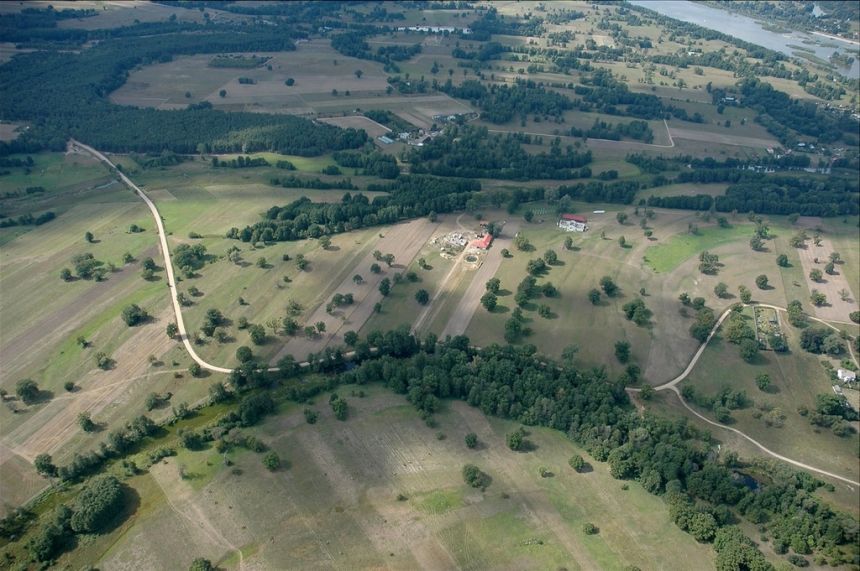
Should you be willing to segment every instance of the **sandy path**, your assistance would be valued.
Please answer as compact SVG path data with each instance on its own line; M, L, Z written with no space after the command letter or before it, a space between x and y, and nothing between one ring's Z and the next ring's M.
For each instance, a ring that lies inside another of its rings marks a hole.
M383 237L376 244L375 249L385 254L390 253L395 256L395 267L385 269L383 273L374 274L369 271L370 265L376 262L371 253L365 254L346 275L335 291L342 294L353 293L355 300L355 304L335 310L329 315L325 310L328 299L322 301L319 307L307 318L306 323L312 325L322 321L326 325L325 334L315 339L299 336L290 339L273 359L273 363L288 354L292 355L298 360L304 360L309 353L322 351L327 345L343 345L343 334L348 330L358 331L372 314L375 304L384 298L377 288L383 278L387 277L391 280L394 273L408 266L437 229L438 224L425 219L418 219L399 224L388 229ZM361 275L365 281L361 284L355 284L351 278L356 274Z
M750 137L728 134L723 134L699 131L688 129L679 129L674 127L669 129L671 136L677 138L682 139L737 146L760 148L774 147L779 146L778 142L774 140Z
M512 249L512 239L519 229L519 220L513 220L504 224L501 234L496 238L486 255L480 268L474 272L471 283L452 314L440 337L444 339L448 335L454 336L464 334L475 312L480 305L480 300L486 290L486 282L494 276L502 262L501 249Z
M829 254L835 251L831 241L823 238L820 246L815 246L811 240L807 242L806 247L797 249L805 277L810 291L815 289L826 295L828 305L820 307L813 307L814 314L821 319L846 321L850 312L858 310L859 305L852 291L851 285L838 264L836 266L837 275L829 275L824 272L825 265L829 260ZM819 269L824 275L822 282L815 282L809 278L809 274L812 269ZM850 294L847 301L842 301L838 292L843 289L847 290ZM820 263L814 262L817 257Z
M725 310L712 329L707 338L701 345L684 371L672 380L654 388L658 391L669 390L675 393L684 407L697 417L709 424L734 433L751 443L765 453L778 459L797 467L842 481L851 485L860 487L860 483L834 473L817 468L776 453L743 432L739 430L711 420L694 409L685 400L676 386L687 377L693 369L710 341L715 335L723 322L732 311L731 307ZM754 304L758 306L771 308L777 311L786 311L786 308L767 304ZM838 329L822 320L814 317L809 318L837 331ZM641 389L628 388L627 390L634 393ZM851 352L852 359L856 362L856 356Z

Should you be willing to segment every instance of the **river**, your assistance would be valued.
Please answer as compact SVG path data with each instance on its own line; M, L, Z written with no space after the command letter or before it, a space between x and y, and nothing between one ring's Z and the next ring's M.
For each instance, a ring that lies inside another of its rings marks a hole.
M666 16L728 34L745 41L791 56L795 56L802 51L789 45L801 46L826 62L834 50L844 54L846 49L855 59L850 68L844 67L834 67L841 75L852 78L860 78L860 58L857 54L858 45L845 41L804 32L776 33L766 30L755 20L749 17L686 0L630 0L630 4L647 8ZM842 48L826 47L819 44L836 44Z

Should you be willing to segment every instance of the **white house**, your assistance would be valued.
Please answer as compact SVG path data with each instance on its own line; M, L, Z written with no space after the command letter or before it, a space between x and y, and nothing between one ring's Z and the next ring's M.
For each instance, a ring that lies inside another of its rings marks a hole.
M558 222L558 227L563 230L570 232L570 231L583 232L587 230L587 219L585 216L573 214L562 214Z
M855 372L845 369L841 368L837 370L837 377L841 382L846 383L851 383L856 382L857 378Z

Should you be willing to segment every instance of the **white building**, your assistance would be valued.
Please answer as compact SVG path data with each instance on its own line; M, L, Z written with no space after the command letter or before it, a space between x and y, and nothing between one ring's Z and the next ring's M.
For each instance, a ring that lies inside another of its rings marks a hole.
M841 382L846 383L853 383L857 381L856 373L852 371L845 369L841 368L837 370L837 377Z
M558 222L558 227L563 230L570 232L570 231L583 232L587 230L587 219L585 216L573 214L562 214Z

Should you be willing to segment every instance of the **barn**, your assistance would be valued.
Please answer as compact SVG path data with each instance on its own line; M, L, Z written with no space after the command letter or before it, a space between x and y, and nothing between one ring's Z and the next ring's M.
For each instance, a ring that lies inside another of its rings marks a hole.
M558 222L558 227L563 230L570 232L572 231L583 232L587 230L587 219L585 216L574 214L562 214Z

